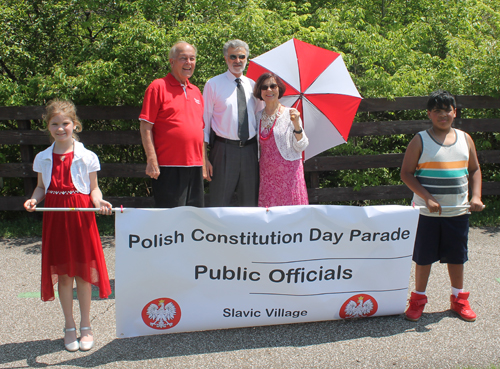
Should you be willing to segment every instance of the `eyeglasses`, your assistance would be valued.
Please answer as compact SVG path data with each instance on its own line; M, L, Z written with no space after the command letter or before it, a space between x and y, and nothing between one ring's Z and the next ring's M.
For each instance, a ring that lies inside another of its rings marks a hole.
M238 57L241 61L242 60L246 59L246 55L242 54L238 55L231 55L228 57L232 60L236 60Z
M271 84L269 85L262 85L261 88L262 91L268 90L270 88L273 90L279 87L278 86L277 84Z

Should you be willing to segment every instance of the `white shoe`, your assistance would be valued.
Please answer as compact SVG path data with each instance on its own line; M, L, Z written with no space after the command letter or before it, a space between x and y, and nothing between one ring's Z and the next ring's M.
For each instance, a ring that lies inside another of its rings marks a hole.
M80 339L80 342L79 347L81 351L86 351L90 350L93 346L94 342L93 337L92 335L92 341L82 341L82 339ZM89 327L82 327L80 328L81 336L83 330L90 330L93 328Z
M78 340L73 341L73 342L66 344L65 345L66 350L73 352L78 350L80 346L79 345ZM63 333L76 331L76 328L64 328L63 331Z

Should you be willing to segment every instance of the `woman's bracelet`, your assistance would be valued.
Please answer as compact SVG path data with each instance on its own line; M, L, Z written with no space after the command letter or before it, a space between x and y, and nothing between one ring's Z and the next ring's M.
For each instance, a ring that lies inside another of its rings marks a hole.
M293 132L296 134L301 134L303 131L302 127L299 131L296 131L294 128Z

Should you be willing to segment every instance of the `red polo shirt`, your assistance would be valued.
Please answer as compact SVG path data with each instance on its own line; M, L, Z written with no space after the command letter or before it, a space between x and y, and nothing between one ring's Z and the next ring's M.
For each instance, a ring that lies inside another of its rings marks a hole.
M153 124L153 136L155 149L158 160L159 166L202 166L204 136L203 131L204 126L203 117L203 99L199 89L187 80L184 88L170 72L166 77L153 81L146 90L141 113L139 119Z

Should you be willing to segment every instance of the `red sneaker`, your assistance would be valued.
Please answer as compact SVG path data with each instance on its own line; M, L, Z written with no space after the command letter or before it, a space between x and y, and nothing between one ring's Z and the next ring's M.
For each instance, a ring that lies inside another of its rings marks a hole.
M451 310L455 311L464 320L472 322L476 320L476 315L469 305L468 299L470 292L460 292L456 298L454 295L450 295L451 306Z
M418 321L420 318L424 309L425 305L428 301L426 295L423 295L412 292L409 302L409 306L405 313L406 319L412 321Z

